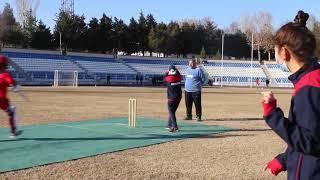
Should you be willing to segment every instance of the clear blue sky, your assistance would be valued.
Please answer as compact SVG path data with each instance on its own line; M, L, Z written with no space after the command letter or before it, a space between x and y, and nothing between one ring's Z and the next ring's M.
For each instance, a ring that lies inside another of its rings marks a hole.
M157 21L169 22L171 20L180 20L188 18L194 18L211 17L219 27L224 29L231 23L235 21L239 21L241 16L255 13L261 11L268 11L274 16L274 25L278 26L289 20L292 20L297 11L301 9L315 16L320 19L320 0L218 0L138 0L75 0L75 13L80 15L84 14L87 22L93 17L101 17L102 13L106 13L107 15L120 18L128 22L132 16L137 18L141 10L146 14L151 13L155 16ZM60 4L60 0L41 0L37 13L37 18L40 19L53 29L55 16L59 10ZM5 3L10 3L15 11L15 0L0 0L0 8L2 9Z

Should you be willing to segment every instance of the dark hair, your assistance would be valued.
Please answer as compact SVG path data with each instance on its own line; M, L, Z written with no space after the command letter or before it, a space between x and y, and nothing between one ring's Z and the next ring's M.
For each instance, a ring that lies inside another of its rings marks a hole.
M194 58L189 59L189 63L191 60L192 62L196 62L196 59Z
M306 27L306 23L309 17L309 14L304 12L300 10L295 17L294 21L288 23L284 25L277 31L275 35L274 40L275 45L277 45L281 47L283 46L287 46L296 56L303 60L307 60L314 56L315 51L316 47L316 40L314 34Z

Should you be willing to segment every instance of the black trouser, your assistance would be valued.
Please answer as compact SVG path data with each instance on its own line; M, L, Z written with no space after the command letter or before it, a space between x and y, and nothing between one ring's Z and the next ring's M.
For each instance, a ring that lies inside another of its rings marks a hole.
M168 109L169 113L168 126L170 128L178 128L176 120L176 111L179 105L181 98L180 96L180 98L173 100L168 100Z
M201 91L195 92L189 92L185 91L185 97L186 109L186 113L188 118L192 118L192 108L193 102L194 102L196 110L196 116L201 119L202 112L201 97Z

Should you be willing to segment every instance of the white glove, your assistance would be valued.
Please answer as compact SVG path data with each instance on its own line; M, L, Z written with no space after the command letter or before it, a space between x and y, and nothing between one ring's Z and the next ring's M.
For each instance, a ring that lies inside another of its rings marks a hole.
M21 86L20 85L16 85L13 89L13 92L17 93L18 92L21 90Z

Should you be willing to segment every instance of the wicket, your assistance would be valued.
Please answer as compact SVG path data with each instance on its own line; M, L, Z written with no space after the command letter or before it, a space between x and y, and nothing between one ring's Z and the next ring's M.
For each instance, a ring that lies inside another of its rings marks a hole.
M129 99L129 108L128 119L128 123L129 127L134 127L136 126L136 122L137 106L137 100L135 99Z

